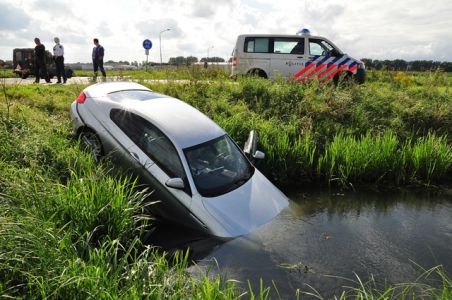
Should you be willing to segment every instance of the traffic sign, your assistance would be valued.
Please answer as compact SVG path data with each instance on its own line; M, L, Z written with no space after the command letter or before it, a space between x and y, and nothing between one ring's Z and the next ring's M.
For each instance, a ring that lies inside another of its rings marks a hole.
M148 50L152 48L152 44L151 40L147 39L146 38L143 42L143 46L145 50L146 49Z

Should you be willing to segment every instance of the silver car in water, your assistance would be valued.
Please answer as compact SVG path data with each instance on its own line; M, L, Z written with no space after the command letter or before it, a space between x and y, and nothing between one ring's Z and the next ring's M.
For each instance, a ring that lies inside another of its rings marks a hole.
M86 88L72 104L70 110L74 131L89 148L95 160L104 155L109 155L123 167L132 171L138 176L140 182L150 186L160 201L150 207L158 217L200 230L214 236L228 238L246 234L275 217L288 203L287 197L279 190L260 172L255 168L250 160L263 158L264 154L256 149L256 136L252 131L243 152L225 131L205 115L183 101L157 93L141 85L131 82L109 82L92 85Z

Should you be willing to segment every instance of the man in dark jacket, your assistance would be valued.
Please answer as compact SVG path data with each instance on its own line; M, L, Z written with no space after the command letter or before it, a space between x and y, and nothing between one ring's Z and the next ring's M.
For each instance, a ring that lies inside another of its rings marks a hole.
M49 75L47 71L45 57L45 46L41 43L39 38L35 38L34 41L36 45L34 52L35 56L35 83L39 83L41 74L43 75L47 83L51 83Z
M99 68L102 73L102 75L104 79L106 78L106 74L103 66L104 48L99 44L99 40L95 37L93 40L95 47L93 47L92 55L94 72L94 79L96 79L98 70Z

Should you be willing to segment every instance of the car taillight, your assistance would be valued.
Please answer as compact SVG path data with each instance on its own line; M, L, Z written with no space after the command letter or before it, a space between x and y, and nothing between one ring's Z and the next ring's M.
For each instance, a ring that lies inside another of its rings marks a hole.
M82 104L84 103L86 99L86 94L85 96L84 92L81 92L77 98L76 101L77 103Z
M232 66L236 67L238 62L237 56L234 56L232 59Z

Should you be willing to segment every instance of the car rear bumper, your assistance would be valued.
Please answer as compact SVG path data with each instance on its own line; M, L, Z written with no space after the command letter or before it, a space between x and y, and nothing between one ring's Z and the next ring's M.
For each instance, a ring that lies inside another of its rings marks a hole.
M77 110L77 103L74 101L71 105L70 112L72 123L73 134L77 134L79 128L83 127L84 125L83 119L80 116Z

